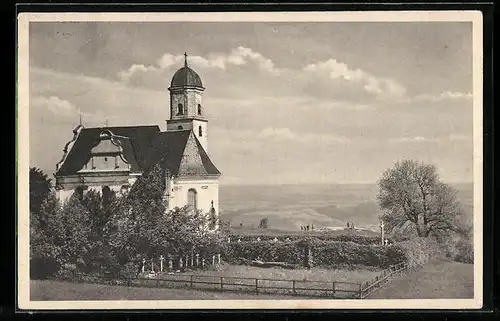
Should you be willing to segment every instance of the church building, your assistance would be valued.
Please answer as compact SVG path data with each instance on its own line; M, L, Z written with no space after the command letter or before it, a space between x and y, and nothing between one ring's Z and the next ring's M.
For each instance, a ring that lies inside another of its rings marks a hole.
M187 64L187 54L185 54L184 66L175 73L168 89L170 93L170 116L166 123L166 130L162 131L157 125L141 126L86 128L80 124L73 131L74 137L65 145L63 158L56 166L56 192L61 201L67 200L74 192L82 193L86 190L113 191L119 196L126 195L132 186L139 180L144 180L147 172L157 165L161 165L164 181L165 195L164 199L168 210L185 206L219 217L218 183L221 174L210 158L208 152L208 121L205 117L203 101L204 88L200 76Z

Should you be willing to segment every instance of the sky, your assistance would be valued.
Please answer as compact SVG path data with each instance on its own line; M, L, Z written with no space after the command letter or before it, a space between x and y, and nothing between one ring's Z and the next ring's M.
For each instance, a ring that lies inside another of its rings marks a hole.
M326 183L373 183L398 160L408 158L436 165L442 180L449 182L471 182L473 177L472 22L369 22L273 23L157 22L153 23L97 22L31 22L30 30L30 166L36 166L51 174L62 157L64 145L71 139L81 113L84 127L118 126L158 124L162 130L166 129L165 120L169 118L169 85L174 72L183 66L183 53L187 52L189 65L199 74L205 87L204 106L208 124L208 153L222 173L221 184L303 184Z

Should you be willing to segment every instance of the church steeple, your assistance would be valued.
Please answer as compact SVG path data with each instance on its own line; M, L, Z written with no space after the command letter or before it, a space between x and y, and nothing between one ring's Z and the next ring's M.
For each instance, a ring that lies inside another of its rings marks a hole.
M177 71L173 77L169 88L170 94L170 118L167 122L167 131L181 130L185 130L189 129L193 131L205 150L207 150L207 121L205 117L203 102L203 94L205 89L199 76L193 69L188 66L187 57L187 51L184 54L184 66Z

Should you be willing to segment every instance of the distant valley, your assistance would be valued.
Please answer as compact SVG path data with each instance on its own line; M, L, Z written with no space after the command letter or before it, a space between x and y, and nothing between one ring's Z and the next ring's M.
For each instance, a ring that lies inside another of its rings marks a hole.
M320 184L316 185L283 185L273 186L269 185L251 186L220 186L220 203L221 219L230 222L234 226L257 227L262 218L267 217L270 228L285 230L299 230L302 225L313 225L317 228L334 228L345 227L348 222L352 222L359 228L374 230L378 230L378 217L382 213L376 201L378 186L374 184ZM463 184L450 184L459 191L458 196L469 219L472 219L473 189L472 182Z

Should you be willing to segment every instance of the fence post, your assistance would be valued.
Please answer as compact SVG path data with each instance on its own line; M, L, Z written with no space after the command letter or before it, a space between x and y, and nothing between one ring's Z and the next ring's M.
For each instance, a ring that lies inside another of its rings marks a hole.
M220 285L222 291L223 289L223 278L221 275L220 280Z
M362 285L360 282L359 287L359 298L362 299L363 299L362 289Z
M193 275L190 275L190 287L193 288Z
M335 282L332 282L332 291L334 297L336 293L336 286Z
M256 277L255 282L255 291L257 295L258 293L258 280Z
M296 294L295 281L296 280L292 280L292 284L293 292L294 296Z

